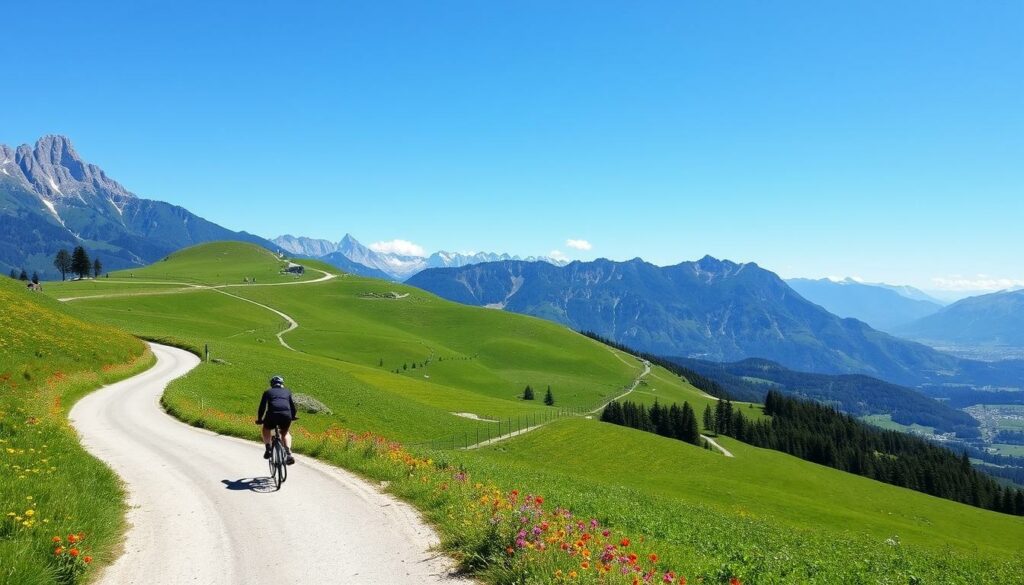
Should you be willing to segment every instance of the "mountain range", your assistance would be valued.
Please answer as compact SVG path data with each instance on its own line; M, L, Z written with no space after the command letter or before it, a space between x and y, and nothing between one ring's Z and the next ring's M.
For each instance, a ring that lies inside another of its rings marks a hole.
M895 333L932 344L971 346L983 346L1024 348L1024 290L1009 290L963 299L933 314L896 328Z
M272 242L296 256L320 259L345 270L366 276L385 277L394 280L403 281L424 270L432 268L457 267L489 262L508 261L545 262L556 265L565 265L562 261L547 257L522 257L505 254L480 252L466 253L439 251L426 256L420 256L377 251L363 245L350 234L346 234L339 242L322 239L285 235L274 238Z
M0 144L0 269L5 273L12 269L38 271L43 278L59 276L51 263L58 249L82 245L92 255L100 258L107 270L146 265L178 249L198 243L217 240L235 240L256 243L277 251L277 246L255 235L230 230L208 221L179 206L138 197L108 175L100 168L83 160L65 136L48 135L39 139L34 146L22 145L15 149Z
M856 318L879 330L890 332L899 327L942 310L942 304L914 287L865 283L849 278L843 280L794 278L785 280L787 284L806 299L819 305L837 316Z
M753 357L769 359L796 370L830 374L864 374L898 384L913 386L957 382L1019 385L1024 362L985 363L957 358L937 351L927 346L888 335L855 318L840 318L798 294L777 275L752 263L739 264L706 256L700 260L661 268L637 258L623 263L600 259L590 262L574 262L560 268L549 264L508 261L462 267L426 270L410 278L407 283L458 302L523 313L559 322L579 331L589 331L652 354L720 361L735 361Z

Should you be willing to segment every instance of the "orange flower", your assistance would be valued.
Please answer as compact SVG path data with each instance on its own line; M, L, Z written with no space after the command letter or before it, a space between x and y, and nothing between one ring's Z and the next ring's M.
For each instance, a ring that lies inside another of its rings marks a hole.
M64 550L64 548L62 547L57 547L54 551L54 555L59 555L63 554Z
M681 576L678 581L679 585L687 585L687 580L685 576Z
M651 562L657 562L658 558L658 555L654 553L651 553L648 557Z
M729 582L730 585L742 585L742 582L736 577L732 577Z
M543 504L544 500L544 498L540 496L536 496L538 497L535 497L535 502L538 506L539 505Z
M69 554L73 557L78 557L80 553L80 552L77 548L74 548L70 549Z
M62 542L62 538L59 536L55 536L51 539L53 543L58 543Z
M68 541L71 543L76 543L79 539L77 535L73 534L69 534L68 537Z
M623 538L620 542L620 546L625 547L629 547L631 542L629 538Z
M91 563L93 559L91 556L85 556L84 558L83 556L83 561L86 563Z
M507 547L506 552L510 555L514 554L514 550L513 547Z
M581 566L582 569L586 570L590 568L590 563L587 561L583 561L580 566Z
M578 573L575 571L570 571L569 575L568 573L569 578L574 579L578 576Z

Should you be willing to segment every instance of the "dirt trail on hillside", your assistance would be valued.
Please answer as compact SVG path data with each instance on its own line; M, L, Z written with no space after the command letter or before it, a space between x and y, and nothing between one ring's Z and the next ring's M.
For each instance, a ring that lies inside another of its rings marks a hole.
M196 356L174 348L151 344L158 363L147 372L96 391L78 402L69 415L87 450L109 464L126 483L130 506L124 554L99 577L98 584L213 584L350 583L354 584L469 583L450 576L451 560L431 552L438 539L414 509L345 471L299 455L281 491L271 491L261 444L223 436L189 426L170 417L159 407L159 398L167 384L199 365Z

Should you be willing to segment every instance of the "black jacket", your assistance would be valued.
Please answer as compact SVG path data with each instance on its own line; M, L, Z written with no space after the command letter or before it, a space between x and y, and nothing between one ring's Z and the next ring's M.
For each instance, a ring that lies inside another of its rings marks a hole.
M257 416L258 420L263 420L265 414L278 414L290 416L291 420L297 420L297 411L292 397L292 393L287 387L272 387L264 392L261 399Z

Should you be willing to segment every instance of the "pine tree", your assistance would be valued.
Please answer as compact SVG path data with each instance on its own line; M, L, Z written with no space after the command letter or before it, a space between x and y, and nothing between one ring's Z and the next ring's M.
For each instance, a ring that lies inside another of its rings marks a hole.
M695 445L699 445L701 441L697 420L694 411L688 402L684 402L681 410L682 424L682 431L680 439L687 442Z
M103 270L103 266L98 256L93 262L93 272L94 278L99 278Z
M28 281L29 277L25 269L23 267L18 277L19 280L24 281Z
M72 254L72 271L80 277L78 278L85 278L91 273L92 265L86 250L81 246L76 246Z
M703 416L703 423L704 429L710 432L714 432L714 416L711 409L710 405L706 405Z
M544 401L545 405L552 406L556 403L552 393L550 386L549 386L545 395Z
M72 258L70 253L66 249L62 249L57 252L53 263L56 269L61 273L62 281L66 279L66 274L72 271Z
M535 400L534 392L531 386L527 385L524 389L522 399L525 400Z
M38 285L40 281L39 275L37 271L34 271L31 278L32 283Z

